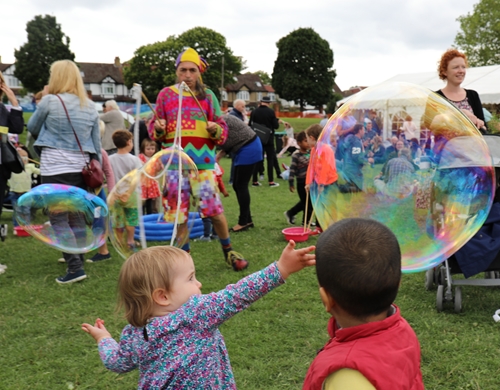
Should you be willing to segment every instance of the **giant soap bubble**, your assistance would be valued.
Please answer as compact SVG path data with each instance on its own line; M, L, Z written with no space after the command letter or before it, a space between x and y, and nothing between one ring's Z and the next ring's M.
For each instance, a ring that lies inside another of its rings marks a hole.
M156 153L144 166L125 175L115 186L107 198L111 219L110 236L112 244L122 257L127 258L138 249L146 247L144 220L141 216L143 203L141 187L158 183L162 193L164 214L164 218L158 217L157 224L170 224L173 234L169 244L181 248L187 241L195 220L188 217L190 207L196 208L199 199L192 198L192 192L197 193L198 173L196 166L190 157L178 148L169 148ZM139 236L140 242L135 241L134 236ZM127 231L127 226L134 227Z
M43 184L35 187L30 191L19 198L16 207L16 218L21 226L34 237L49 245L68 253L85 253L100 247L105 241L107 236L108 216L108 209L104 201L95 195L76 187L60 184Z
M490 153L482 136L466 116L439 95L425 88L407 83L391 83L368 88L353 96L330 118L318 140L316 160L311 159L314 176L310 193L316 215L323 228L341 219L353 217L371 218L385 224L396 234L402 250L402 272L424 271L439 264L465 244L477 231L486 219L492 201L495 182ZM403 139L404 128L412 128L415 139L397 143L384 153L366 139L373 123L378 124L384 142L396 135ZM359 129L371 121L367 131Z

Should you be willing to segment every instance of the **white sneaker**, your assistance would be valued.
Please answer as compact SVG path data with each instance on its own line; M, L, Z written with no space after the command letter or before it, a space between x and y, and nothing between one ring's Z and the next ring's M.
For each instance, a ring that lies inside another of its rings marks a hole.
M60 263L66 263L66 260L63 258L59 258L58 261Z

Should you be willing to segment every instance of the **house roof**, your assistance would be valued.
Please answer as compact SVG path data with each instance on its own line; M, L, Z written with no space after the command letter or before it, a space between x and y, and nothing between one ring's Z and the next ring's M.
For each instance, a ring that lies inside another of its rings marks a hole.
M84 83L100 83L108 76L112 78L116 83L120 84L124 84L123 74L120 67L115 66L115 64L93 63L88 63L78 62L80 69L83 73L83 76L82 76Z
M14 64L12 64L0 63L0 71L3 72L11 66Z
M229 92L236 92L241 90L244 85L251 92L267 92L267 90L259 76L256 74L246 73L248 74L236 75L237 83L233 84L226 85L226 90Z
M274 88L270 85L264 85L265 88L267 92L271 93L275 93L275 92Z

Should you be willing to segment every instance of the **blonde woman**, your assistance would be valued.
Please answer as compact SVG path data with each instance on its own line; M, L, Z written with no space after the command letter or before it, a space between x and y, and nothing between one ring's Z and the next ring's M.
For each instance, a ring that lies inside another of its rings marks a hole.
M69 60L61 60L52 64L49 84L44 88L42 100L27 125L29 132L38 139L34 145L41 149L40 164L42 183L55 183L75 186L87 190L82 174L82 170L93 154L102 162L98 113L93 102L89 100L78 68L75 63ZM61 234L69 230L74 232L75 248L79 239L83 239L78 233L85 222L78 213L58 213L51 215L51 223L55 230L61 229ZM83 254L75 254L63 253L68 267L66 276L55 279L59 284L73 283L85 279L86 275L83 269ZM80 151L78 144L61 102L56 95L60 96L66 106L73 127L78 136L84 155Z

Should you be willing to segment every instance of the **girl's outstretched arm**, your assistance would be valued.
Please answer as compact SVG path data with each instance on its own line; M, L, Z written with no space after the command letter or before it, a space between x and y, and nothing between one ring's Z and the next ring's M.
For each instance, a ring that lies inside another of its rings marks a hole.
M97 342L101 359L107 369L119 373L128 372L138 367L136 355L130 340L132 336L131 332L132 328L130 325L126 327L122 333L122 338L119 344L114 340L104 326L104 321L98 318L93 326L86 323L82 324L82 330L90 334Z
M98 344L102 339L107 338L112 338L111 334L108 332L104 325L104 321L99 318L97 318L93 327L92 325L86 323L82 324L82 330L90 334L96 341Z
M218 292L202 295L195 295L179 310L171 314L170 320L183 321L196 324L201 328L210 328L218 326L262 297L275 288L284 283L286 278L292 273L297 272L304 268L315 264L315 255L310 253L316 248L312 246L306 248L295 250L295 243L291 240L280 257L279 263L274 263L263 269L248 276Z

